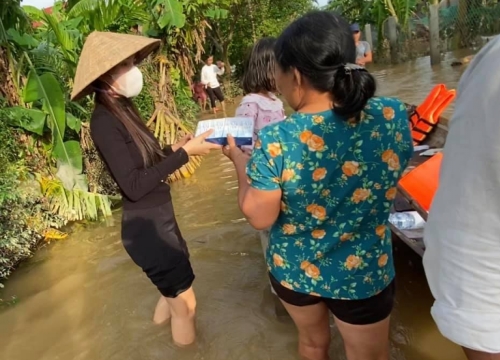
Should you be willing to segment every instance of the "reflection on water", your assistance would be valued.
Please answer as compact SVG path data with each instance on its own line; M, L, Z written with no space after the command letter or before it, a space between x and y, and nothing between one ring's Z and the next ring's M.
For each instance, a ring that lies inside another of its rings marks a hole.
M189 244L197 280L199 341L192 348L180 350L171 346L168 326L154 326L150 320L159 294L142 273L129 259L120 242L120 213L100 224L85 225L70 238L40 251L33 259L27 262L11 277L0 297L7 300L14 295L19 299L18 304L0 312L0 360L69 360L73 359L146 360L166 359L177 360L279 360L296 359L296 333L290 319L275 317L273 298L269 290L258 235L244 220L236 204L236 179L231 165L221 154L212 154L204 160L202 166L192 178L172 185L176 212L182 230ZM400 360L464 360L459 348L440 336L429 313L432 301L419 258L403 245L396 243L397 280L398 292L391 333L392 358ZM456 86L461 70L446 65L431 70L428 58L384 70L374 69L381 95L397 95L407 102L419 103L436 83L441 82L452 88ZM332 359L344 359L342 347L338 334L334 332L331 351Z

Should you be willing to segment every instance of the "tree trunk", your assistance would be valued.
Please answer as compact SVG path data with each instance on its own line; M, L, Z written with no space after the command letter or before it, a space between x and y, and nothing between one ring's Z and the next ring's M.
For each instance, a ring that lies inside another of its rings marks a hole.
M19 105L20 101L19 95L15 83L11 69L11 62L10 64L8 53L6 49L0 46L0 95L6 99L9 106L14 106Z
M224 44L222 47L222 61L224 62L225 66L225 72L229 77L231 74L231 66L229 56L229 44Z
M459 0L458 10L457 27L457 35L455 41L455 47L458 48L466 47L468 40L468 32L469 34L467 23L468 4L469 0Z

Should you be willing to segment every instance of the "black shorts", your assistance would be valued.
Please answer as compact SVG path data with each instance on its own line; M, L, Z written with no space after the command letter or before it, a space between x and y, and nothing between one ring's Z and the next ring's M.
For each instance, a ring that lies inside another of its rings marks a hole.
M297 292L289 289L283 286L269 273L271 284L276 293L281 300L288 304L300 307L314 305L322 302L326 305L336 318L346 323L354 325L363 325L374 324L387 318L391 313L394 305L395 287L395 279L380 293L370 298L358 300L344 300L319 297Z
M216 107L216 102L215 104L216 99L223 103L224 99L224 95L223 95L221 87L219 86L220 87L213 88L207 87L207 93L211 102L212 109Z
M127 252L132 259L146 274L164 297L174 298L191 287L195 277L189 259L189 254L186 243L181 234L175 218L172 202L155 207L144 209L124 210L122 220L122 242Z

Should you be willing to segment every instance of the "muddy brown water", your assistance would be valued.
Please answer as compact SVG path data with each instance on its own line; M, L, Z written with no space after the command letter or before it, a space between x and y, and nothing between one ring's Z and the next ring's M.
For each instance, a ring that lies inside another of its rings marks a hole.
M0 360L252 360L296 360L296 331L290 319L277 317L266 277L266 271L257 233L248 225L237 207L236 198L237 184L232 165L221 154L212 154L205 159L200 169L189 179L174 184L172 189L177 218L189 245L196 274L195 290L198 298L198 319L199 339L195 346L188 349L178 349L171 345L169 326L156 326L151 323L152 312L159 295L140 270L129 259L120 242L120 212L100 223L77 225L69 238L40 250L35 257L23 264L8 281L0 295L5 301L15 297L15 303L0 312ZM395 243L395 254L397 273L397 303L393 316L391 331L392 360L464 360L461 350L440 335L429 313L432 299L419 258L403 244ZM456 86L463 69L449 67L449 60L439 67L431 68L427 57L414 62L387 68L372 68L379 84L379 94L397 96L410 103L420 103L435 83L444 83L452 89ZM345 359L339 334L332 328L331 359ZM227 110L231 116L235 106Z

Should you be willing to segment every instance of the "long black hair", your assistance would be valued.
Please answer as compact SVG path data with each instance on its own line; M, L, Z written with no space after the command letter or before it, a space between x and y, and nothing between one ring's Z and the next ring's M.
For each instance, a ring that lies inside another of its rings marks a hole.
M333 110L336 114L349 118L353 117L358 118L360 113L366 105L369 99L374 96L376 89L375 78L362 67L348 65L356 62L356 48L352 33L348 22L336 13L327 11L313 11L298 19L288 26L277 40L275 47L276 62L285 71L295 68L307 79L312 87L319 91L332 93L335 106Z
M276 42L276 39L272 37L266 37L259 40L253 47L247 57L244 64L244 74L242 80L242 86L245 94L254 93L259 93L264 91L271 92L276 92L275 71L275 61L274 46Z
M116 96L111 86L105 80L99 79L92 84L95 90L95 102L101 104L109 111L124 125L138 149L144 162L144 167L150 167L165 157L163 152L159 143L147 127L142 118L137 108L131 99L121 96Z

